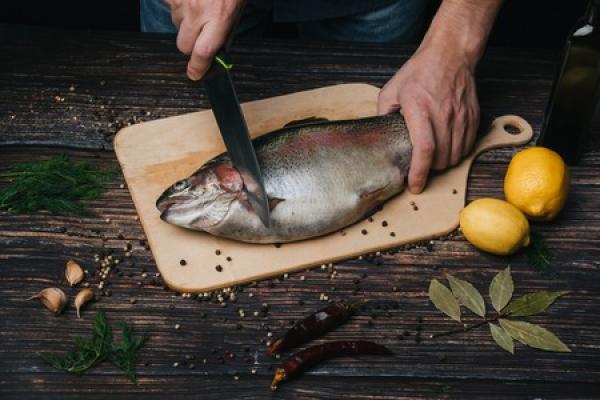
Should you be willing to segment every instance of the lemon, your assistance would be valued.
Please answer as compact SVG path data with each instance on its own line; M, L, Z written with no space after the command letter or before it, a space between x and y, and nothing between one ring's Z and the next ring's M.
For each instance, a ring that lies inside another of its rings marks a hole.
M470 243L482 250L499 255L508 255L529 244L529 223L524 214L517 208L506 201L490 198L484 198L473 201L460 212L460 224L461 232Z
M542 147L533 147L517 153L510 162L504 180L504 191L506 200L517 207L533 220L550 220L556 217L564 205L567 198L569 183L569 171L563 160L555 151Z

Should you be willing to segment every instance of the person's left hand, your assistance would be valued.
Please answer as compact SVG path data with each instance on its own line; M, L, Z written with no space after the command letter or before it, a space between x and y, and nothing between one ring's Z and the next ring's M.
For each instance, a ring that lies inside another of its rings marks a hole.
M378 105L378 114L385 114L399 110L404 116L413 146L413 151L408 180L409 190L413 193L420 193L425 187L430 169L442 170L459 163L470 151L474 143L479 123L479 108L474 77L474 65L449 47L441 48L424 45L405 63L380 91Z

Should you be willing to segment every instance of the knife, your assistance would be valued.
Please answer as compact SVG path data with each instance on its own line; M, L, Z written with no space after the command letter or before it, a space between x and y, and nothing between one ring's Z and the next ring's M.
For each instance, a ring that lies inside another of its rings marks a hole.
M227 63L228 59L225 49L219 53L203 80L207 95L216 121L223 139L229 157L233 165L239 172L243 180L248 196L250 204L266 227L270 227L270 210L262 176L254 148L251 141L243 114L229 72L233 65Z

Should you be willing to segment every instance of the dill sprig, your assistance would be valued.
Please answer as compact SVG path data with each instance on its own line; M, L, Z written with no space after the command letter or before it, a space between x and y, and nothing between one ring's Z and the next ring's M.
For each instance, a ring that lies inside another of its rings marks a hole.
M91 338L84 338L77 336L75 339L75 349L68 352L62 357L54 354L39 353L39 356L47 362L53 367L71 373L80 374L103 361L110 353L112 341L112 329L108 324L104 313L100 310L96 316L94 323L93 334Z
M138 350L143 346L147 339L145 336L139 337L133 337L132 330L127 324L121 322L117 324L121 330L122 334L122 340L120 344L115 345L113 344L111 353L109 359L113 364L124 372L132 382L138 383L135 373L135 363Z
M84 161L76 162L70 160L65 154L44 160L37 160L17 163L10 167L8 171L0 174L0 178L10 178L9 184L0 189L0 208L11 212L25 214L33 213L43 209L52 213L61 214L90 215L90 212L81 201L94 199L100 196L104 190L103 184L115 178L118 174L118 168L101 169L96 166Z
M117 367L125 373L130 380L137 383L135 371L135 364L138 350L142 347L147 338L133 336L132 329L124 323L118 324L122 332L122 339L120 344L113 344L112 330L103 311L98 311L95 317L92 338L75 337L75 348L62 356L46 353L37 353L41 358L54 368L74 374L80 374L108 359Z
M530 244L527 248L526 252L529 264L539 272L549 276L554 276L555 272L551 266L552 261L554 257L548 248L542 235L535 230L531 229L530 234Z

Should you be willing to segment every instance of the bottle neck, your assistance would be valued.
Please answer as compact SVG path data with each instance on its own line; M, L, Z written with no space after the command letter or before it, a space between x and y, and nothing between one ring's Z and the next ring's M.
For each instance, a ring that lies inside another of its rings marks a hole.
M584 18L587 24L594 26L599 26L600 8L600 0L590 0Z

